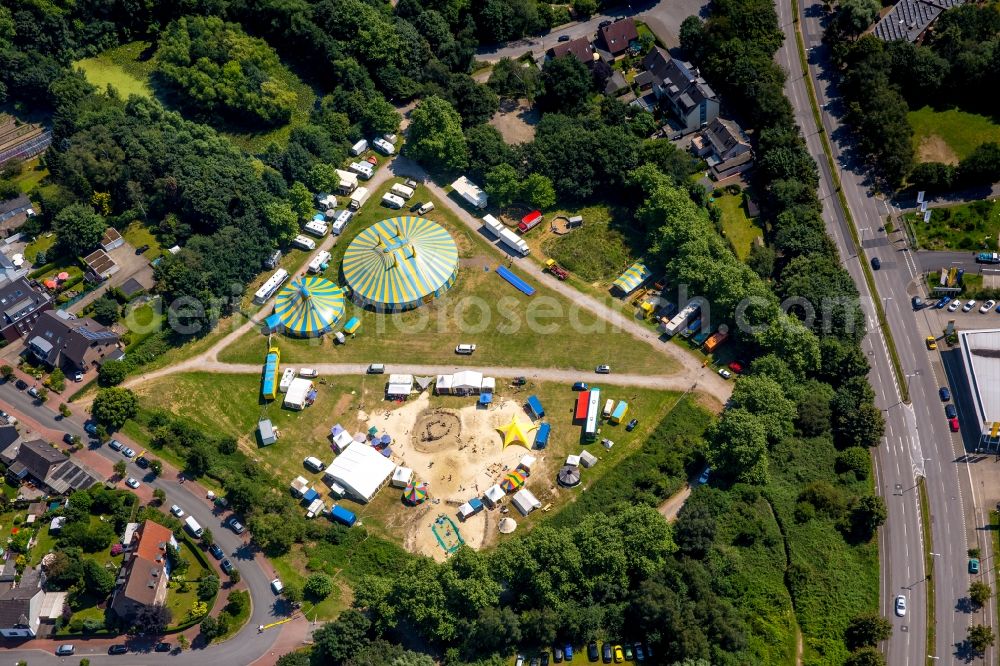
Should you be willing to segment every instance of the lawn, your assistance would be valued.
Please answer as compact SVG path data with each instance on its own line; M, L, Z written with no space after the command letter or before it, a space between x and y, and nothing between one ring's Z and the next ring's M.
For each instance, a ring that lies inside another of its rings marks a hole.
M538 284L536 295L529 297L513 289L492 273L499 263L496 256L488 252L484 238L456 220L452 214L439 205L427 217L447 227L459 248L460 270L456 284L444 296L415 310L387 315L359 309L349 302L343 321L357 315L362 325L357 335L342 346L334 346L331 335L320 339L278 338L283 362L294 363L391 361L401 363L522 366L572 368L590 371L598 364L613 362L616 370L653 374L674 372L676 364L667 357L624 332L611 329L610 324ZM339 273L341 259L351 240L368 226L395 213L376 204L383 190L392 185L386 182L384 188L372 193L372 199L331 249L332 257L327 277L342 284ZM267 339L255 330L246 334L219 354L221 362L259 363L266 353ZM455 356L455 345L472 342L479 346L473 357ZM432 199L424 188L419 186L413 200L424 201ZM263 275L248 288L249 294L262 279Z
M150 46L150 42L136 41L106 51L95 57L75 61L75 66L81 68L89 82L102 89L109 85L113 86L123 98L135 95L152 98L155 94L149 83L149 76L153 70L152 59L142 59Z
M572 273L586 281L610 283L636 259L631 248L642 241L639 237L629 238L629 227L627 221L605 206L594 206L577 211L556 211L547 217L551 219L557 215L581 215L584 219L583 225L567 234L558 237L547 230L541 248L545 254L554 259Z
M18 187L21 192L26 194L31 192L34 188L40 185L41 181L49 175L48 169L40 164L40 158L36 157L26 161L22 164L21 173L12 180Z
M38 253L43 251L47 253L52 248L56 241L56 235L51 232L43 234L30 243L25 247L24 254L25 258L31 262L35 262Z
M743 261L747 259L753 242L762 235L762 230L747 216L745 207L743 203L743 195L727 194L714 200L714 205L720 208L722 212L722 218L723 236L729 240L733 247L738 258Z
M45 555L52 551L55 545L55 538L49 532L49 527L48 522L42 522L42 526L38 531L36 535L36 542L30 551L29 566L37 566Z
M909 213L905 217L916 237L919 248L927 250L943 250L996 251L998 247L997 241L1000 236L1000 200L981 200L970 203L931 209L931 220L927 223L923 222L923 215L919 213Z
M981 144L989 141L1000 142L1000 119L953 109L938 111L926 106L918 110L909 112L908 119L914 131L913 142L919 161L938 161L954 163L966 157Z
M140 222L134 220L125 230L122 235L125 241L136 249L147 244L149 248L144 255L150 262L164 253L159 242L151 231L144 225Z

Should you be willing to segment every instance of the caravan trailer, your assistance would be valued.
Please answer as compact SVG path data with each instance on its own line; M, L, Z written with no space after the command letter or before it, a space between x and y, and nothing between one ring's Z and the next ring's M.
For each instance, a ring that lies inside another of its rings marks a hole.
M413 189L402 184L397 183L391 187L390 192L403 200L407 200L412 197L414 193Z
M350 150L351 155L358 156L368 150L368 143L366 139L361 139L352 146Z

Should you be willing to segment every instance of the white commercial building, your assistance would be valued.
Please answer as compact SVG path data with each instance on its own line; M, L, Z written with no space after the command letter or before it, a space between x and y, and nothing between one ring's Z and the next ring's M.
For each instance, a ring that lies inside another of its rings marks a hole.
M375 495L389 480L395 469L395 465L387 458L366 443L354 442L341 453L325 471L324 480L338 483L354 498L363 502L369 502Z
M965 375L971 395L975 420L980 424L980 433L979 448L994 451L1000 450L1000 329L962 331L958 334L960 350L965 370ZM958 400L958 387L954 386L956 400Z
M477 208L485 208L488 204L488 196L481 188L465 177L462 176L452 183L452 187L456 193L471 205Z

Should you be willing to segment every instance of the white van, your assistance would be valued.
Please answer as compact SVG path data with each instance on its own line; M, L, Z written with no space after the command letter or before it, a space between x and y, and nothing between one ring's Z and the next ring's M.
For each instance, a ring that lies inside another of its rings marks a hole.
M192 516L188 516L185 520L185 526L194 537L200 538L203 534L204 530L196 520Z
M455 349L455 353L460 354L467 355L471 355L476 349L476 344L459 344Z
M399 209L403 207L405 203L403 199L393 194L387 193L383 195L381 202L384 207L395 209Z
M433 202L426 202L420 206L417 212L422 215L434 210L435 206Z
M614 399L607 399L603 409L602 414L604 418L609 418L612 413L614 405Z
M392 186L390 192L395 195L404 200L407 200L412 197L414 193L413 189L405 185L397 183Z
M314 378L318 376L318 374L316 370L312 368L301 368L298 373L299 376L305 378Z
M321 460L315 457L311 456L307 457L303 460L303 465L311 471L316 472L322 471L325 468Z

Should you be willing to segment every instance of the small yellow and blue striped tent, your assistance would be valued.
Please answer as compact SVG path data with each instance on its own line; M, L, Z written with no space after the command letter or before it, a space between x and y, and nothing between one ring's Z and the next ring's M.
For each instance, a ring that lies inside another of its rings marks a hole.
M454 284L458 271L458 253L456 244L448 232L437 223L416 216L401 216L380 221L358 234L346 250L342 266L345 281L350 288L355 302L378 311L397 311L410 309L442 294Z
M619 278L614 281L612 287L627 295L634 291L652 276L651 271L641 262L634 262Z
M345 311L345 297L342 289L330 281L318 276L305 276L289 283L280 291L276 299L274 312L279 317L280 327L286 335L298 337L316 337L330 331L335 323L340 320Z

